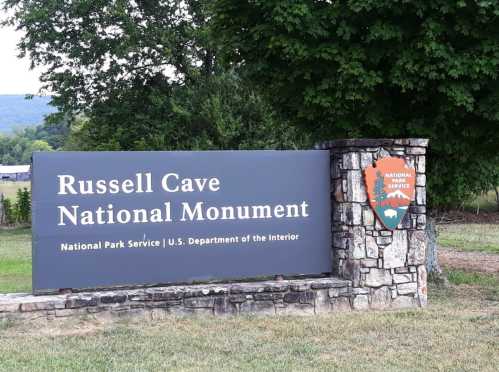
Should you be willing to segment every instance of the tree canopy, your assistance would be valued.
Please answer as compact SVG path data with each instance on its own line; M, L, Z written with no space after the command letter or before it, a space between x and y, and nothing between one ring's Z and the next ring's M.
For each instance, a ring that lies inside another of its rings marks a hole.
M487 0L403 0L351 0L347 1L285 0L82 0L66 1L4 0L4 7L11 15L6 22L26 32L20 44L21 54L29 55L33 66L44 66L43 82L48 90L54 93L53 102L60 110L59 118L71 122L68 147L86 149L174 149L283 148L308 146L311 142L343 137L427 137L431 139L428 165L430 201L433 206L448 206L497 182L499 134L499 3Z
M499 3L494 1L409 0L405 1L378 0L323 1L301 0L288 1L278 0L215 0L213 7L215 33L224 47L226 61L237 66L254 82L265 90L272 101L289 119L304 127L318 139L345 137L427 137L431 139L428 167L431 202L433 206L449 205L487 186L485 181L494 177L491 171L498 163L499 131Z
M247 87L230 68L225 70L219 66L216 56L218 48L214 43L209 24L208 1L182 0L123 1L83 0L67 2L54 1L6 0L5 6L13 15L6 21L25 31L26 35L20 44L21 53L29 55L34 66L45 65L46 71L42 76L46 89L54 93L53 102L63 113L54 122L65 116L72 117L71 133L66 148L91 150L273 148L297 147L307 143L308 136L295 136L296 129L289 127L260 96Z

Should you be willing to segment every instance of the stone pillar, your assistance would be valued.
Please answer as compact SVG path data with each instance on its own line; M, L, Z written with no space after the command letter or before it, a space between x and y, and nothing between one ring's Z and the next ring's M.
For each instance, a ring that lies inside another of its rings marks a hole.
M331 154L331 183L333 250L333 274L352 281L353 291L351 300L353 309L376 309L426 306L427 300L425 257L426 194L425 157L428 139L350 139L326 142L317 147L321 149L329 149ZM395 230L387 230L378 220L368 203L363 174L363 170L376 160L388 156L403 157L407 164L416 168L416 193L403 220Z

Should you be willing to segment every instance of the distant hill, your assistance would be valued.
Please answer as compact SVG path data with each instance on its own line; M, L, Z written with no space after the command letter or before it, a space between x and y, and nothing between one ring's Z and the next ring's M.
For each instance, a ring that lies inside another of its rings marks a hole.
M50 97L42 96L36 96L32 99L27 100L24 95L0 95L0 133L11 133L15 127L20 127L33 126L42 124L44 117L49 114L56 111L56 109L49 105Z

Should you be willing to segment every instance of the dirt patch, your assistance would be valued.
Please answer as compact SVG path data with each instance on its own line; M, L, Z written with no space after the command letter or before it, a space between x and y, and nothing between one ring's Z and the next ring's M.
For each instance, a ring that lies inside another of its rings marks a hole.
M439 263L444 267L456 269L461 269L469 271L473 271L491 273L499 273L499 255L495 254L479 252L462 252L451 249L439 248L438 255Z

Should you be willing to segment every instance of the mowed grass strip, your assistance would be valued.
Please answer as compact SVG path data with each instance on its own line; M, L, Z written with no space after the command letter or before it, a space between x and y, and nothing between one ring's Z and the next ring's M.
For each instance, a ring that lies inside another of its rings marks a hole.
M204 370L229 371L303 371L308 370L337 371L411 371L434 370L496 371L499 364L499 316L496 304L473 297L473 292L461 292L458 286L443 290L431 288L430 308L420 310L340 313L307 317L193 317L183 318L167 317L162 320L109 323L99 323L95 320L80 321L59 319L48 330L24 325L5 324L0 333L0 365L3 370L43 370L58 371L67 370L146 371L169 370L196 371Z
M494 253L499 253L499 225L495 224L450 224L446 225L438 225L438 243L445 248L450 248L462 251L476 251Z
M32 268L31 257L31 230L27 228L21 229L0 229L0 293L17 292L31 292L31 272Z

